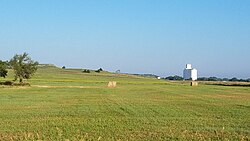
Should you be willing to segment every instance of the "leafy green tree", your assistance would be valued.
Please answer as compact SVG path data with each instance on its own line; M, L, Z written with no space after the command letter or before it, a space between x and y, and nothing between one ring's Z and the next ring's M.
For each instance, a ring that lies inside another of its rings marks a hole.
M15 77L15 82L18 78L20 83L24 80L22 79L30 79L33 74L37 71L38 62L36 61L31 60L31 59L28 55L27 53L24 53L20 55L16 54L10 61L10 64L14 71Z
M0 60L0 77L4 77L5 78L6 77L8 72L7 69L7 62L3 62L5 61Z

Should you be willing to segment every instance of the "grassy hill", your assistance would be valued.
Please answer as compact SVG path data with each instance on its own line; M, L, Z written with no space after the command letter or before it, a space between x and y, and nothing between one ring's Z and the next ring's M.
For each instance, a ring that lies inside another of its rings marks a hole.
M93 71L90 73L84 73L79 69L61 69L51 65L44 65L39 67L38 71L34 77L29 81L31 87L12 87L0 86L0 140L137 140L239 140L250 140L250 87L233 87L202 84L196 87L190 87L188 83L170 82L131 75L115 74L106 72L98 73ZM107 88L108 81L117 81L117 88ZM11 69L7 79L0 78L0 80L13 80Z

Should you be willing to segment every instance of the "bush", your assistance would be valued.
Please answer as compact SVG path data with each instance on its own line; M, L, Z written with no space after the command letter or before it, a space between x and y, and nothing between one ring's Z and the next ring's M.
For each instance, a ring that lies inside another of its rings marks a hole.
M3 81L5 82L0 82L0 85L4 85L11 86L15 83L11 81Z
M101 68L95 71L95 72L99 73L104 70Z
M183 77L175 75L176 76L169 76L164 79L169 80L180 80L178 81L183 80Z
M0 77L4 77L4 79L7 75L8 71L7 72L8 64L8 63L1 60L0 61Z
M21 82L23 83L15 83L12 85L17 86L30 86L30 83L26 82Z
M11 81L6 81L5 80L4 85L12 85L15 84Z
M85 70L87 69L83 70L83 73L90 73L90 70Z
M12 81L3 81L5 82L0 82L0 85L13 86L30 86L30 83L26 82L19 83L15 83Z

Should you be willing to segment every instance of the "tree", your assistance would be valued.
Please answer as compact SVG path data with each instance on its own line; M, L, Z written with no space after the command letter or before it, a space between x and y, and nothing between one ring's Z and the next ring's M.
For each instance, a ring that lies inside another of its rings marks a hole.
M183 80L183 77L175 75L176 76L169 76L164 79L169 80L180 80L178 81Z
M120 74L121 72L121 70L116 70L118 71L114 72Z
M231 81L233 81L234 82L239 80L235 77L232 78L228 80Z
M6 77L8 72L7 69L7 62L1 61L0 59L0 77L4 77L5 78Z
M95 72L99 73L104 70L101 68L95 71Z
M90 73L90 70L86 69L85 69L81 72L86 73Z
M24 53L20 55L16 54L10 61L10 64L14 71L15 77L15 82L19 77L19 79L20 84L23 80L24 79L30 79L33 74L37 71L38 62L36 61L31 60L31 59L28 55L27 53Z

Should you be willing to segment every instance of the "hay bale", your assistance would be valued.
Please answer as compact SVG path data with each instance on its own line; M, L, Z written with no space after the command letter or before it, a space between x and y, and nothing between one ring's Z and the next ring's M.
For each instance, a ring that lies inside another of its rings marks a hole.
M192 81L190 85L191 86L198 86L198 82Z
M108 84L109 89L110 88L112 88L116 87L117 82L115 81L110 81Z

